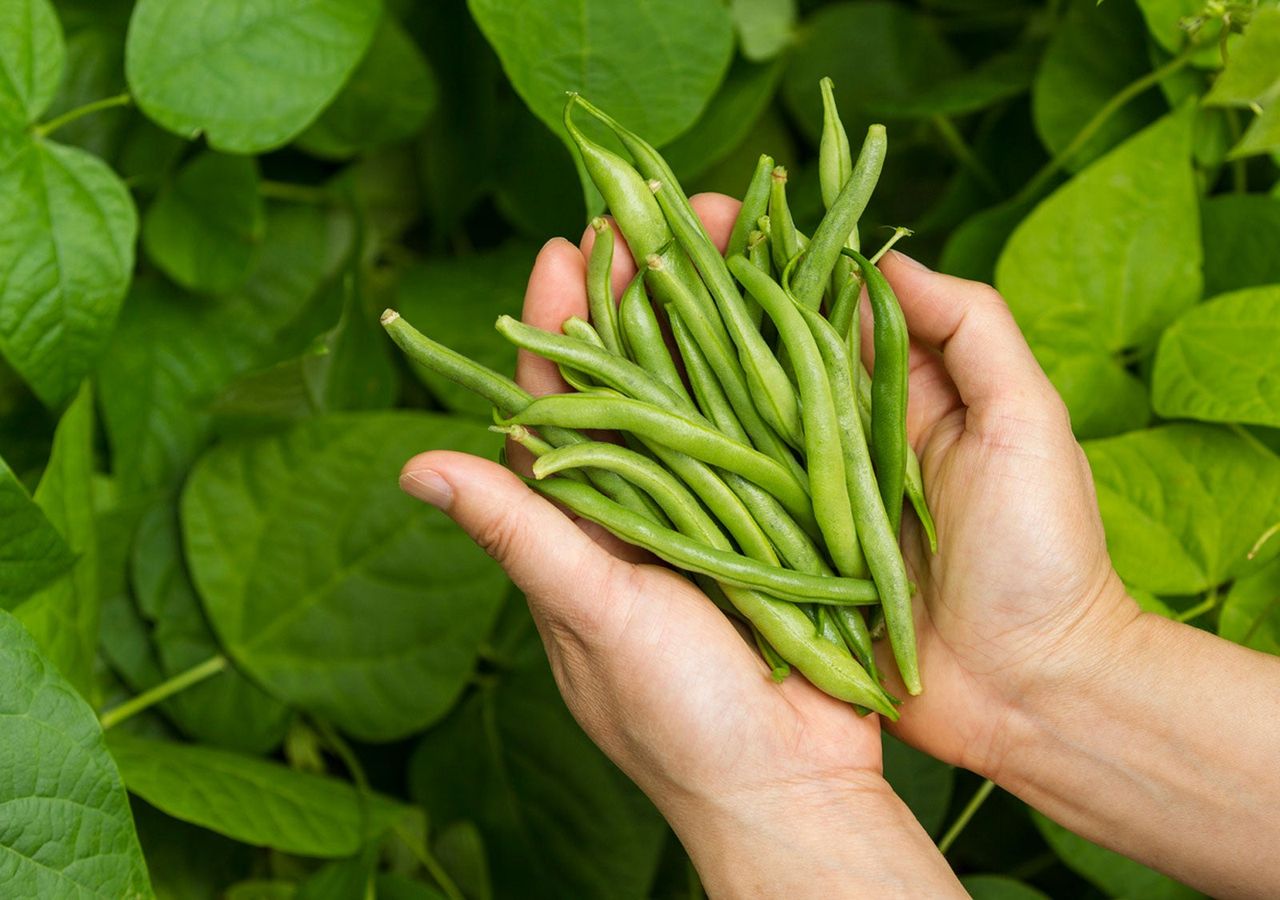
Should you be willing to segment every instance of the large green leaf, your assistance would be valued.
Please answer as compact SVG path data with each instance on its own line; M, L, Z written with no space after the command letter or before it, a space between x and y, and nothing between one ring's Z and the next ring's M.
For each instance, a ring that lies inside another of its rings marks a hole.
M927 832L936 835L942 826L950 803L955 780L953 767L910 747L885 733L883 737L884 751L884 776L898 795L908 806Z
M443 715L470 679L477 651L499 607L507 583L501 570L441 513L407 498L395 481L402 464L415 453L439 447L492 456L497 442L483 426L436 415L391 412L333 415L311 419L280 435L221 444L202 458L188 480L183 499L183 528L192 574L216 632L232 657L275 696L325 717L357 737L386 741L422 728Z
M379 0L139 0L132 15L126 47L126 73L135 100L148 116L171 131L192 140L203 132L212 148L235 153L256 153L282 146L306 128L335 97L368 48L382 12Z
M386 14L362 62L342 91L316 122L298 138L298 144L309 152L327 158L344 159L364 150L410 137L420 129L436 105L438 90L433 73L419 49L394 17Z
M1148 900L1188 900L1204 896L1197 892L1115 852L1105 849L1078 836L1034 810L1032 814L1036 826L1059 858L1070 868L1114 897L1142 898Z
M1219 618L1218 631L1220 636L1262 652L1280 655L1280 559L1276 559L1262 569L1238 580L1233 584L1223 604Z
M519 315L524 289L537 251L529 245L514 243L495 251L425 262L403 273L396 294L396 308L411 322L434 339L499 372L513 373L516 350L492 328L494 321L502 314ZM491 406L464 388L415 366L414 370L450 410L470 413L490 421Z
M1248 438L1216 426L1187 424L1166 426L1084 444L1092 468L1112 560L1124 581L1157 594L1186 595L1204 591L1249 570L1247 555L1258 536L1280 517L1280 458Z
M0 351L47 405L56 406L68 399L106 345L131 276L138 219L128 189L107 165L84 151L41 140L0 140L0 196L5 197L5 215L0 218L0 257L5 261L0 280Z
M107 742L130 791L171 816L214 831L241 842L305 856L329 858L351 856L370 838L380 835L406 814L407 808L377 794L361 794L349 783L333 778L294 771L282 764L224 750L139 737L113 730Z
M550 898L607 898L644 896L654 872L665 830L657 813L578 728L559 695L532 621L517 595L496 638L502 659L497 672L421 740L409 768L410 794L426 808L433 821L474 820L484 833L492 866L495 897Z
M1280 149L1280 67L1276 64L1280 53L1280 8L1266 8L1255 13L1240 43L1230 53L1226 67L1205 99L1207 105L1244 107L1255 111L1256 115L1238 144L1231 150L1231 156L1240 157Z
M60 532L77 559L69 571L18 606L14 612L50 659L73 685L90 698L100 612L97 561L97 546L93 508L93 396L86 383L58 424L49 464L34 495L35 502Z
M49 105L57 91L65 58L63 34L55 11L49 0L7 0L0 8L0 128L16 130L37 119Z
M961 878L961 884L973 900L1049 900L1048 896L1040 891L1023 883L1007 877L994 875L968 875Z
M252 158L206 152L193 159L162 189L143 217L142 243L152 261L179 284L193 290L224 294L238 288L248 275L265 232L264 206L259 194L257 165Z
M74 556L59 531L51 523L4 460L0 458L0 609L8 609L68 571L74 562Z
M1168 327L1161 338L1153 372L1153 400L1157 413L1166 418L1191 418L1209 421L1239 422L1280 427L1280 301L1280 285L1239 290L1194 307Z
M1225 194L1208 198L1202 202L1201 210L1204 251L1205 296L1214 296L1241 288L1280 283L1280 253L1276 252L1275 236L1280 233L1280 198L1259 194Z
M654 145L665 144L690 126L713 95L730 62L733 48L732 22L722 0L636 0L622 5L611 0L528 0L515 9L508 0L468 0L472 15L497 53L513 86L528 105L549 127L564 137L562 121L566 90L579 92Z
M1201 251L1196 180L1191 161L1191 107L1184 107L1133 137L1086 169L1040 204L1012 234L997 265L996 283L1023 327L1034 331L1041 318L1092 332L1101 350L1114 352L1130 346L1151 344L1165 325L1201 297Z
M1032 108L1036 131L1052 154L1060 153L1082 128L1115 93L1148 72L1146 44L1139 13L1129 3L1098 3L1094 0L1074 0L1054 33L1033 84ZM1072 170L1080 169L1161 115L1166 109L1157 92L1147 92L1120 107L1067 163Z
M35 643L12 616L0 610L0 755L7 761L0 769L0 806L6 810L4 828L0 830L0 880L7 896L86 898L147 898L152 894L121 778L107 750L94 712L38 650Z

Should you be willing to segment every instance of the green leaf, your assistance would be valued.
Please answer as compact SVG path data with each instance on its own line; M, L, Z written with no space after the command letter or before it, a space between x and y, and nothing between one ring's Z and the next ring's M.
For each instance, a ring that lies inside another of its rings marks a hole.
M743 57L752 62L762 62L772 59L782 52L791 41L797 17L796 0L730 0L729 6L734 25L737 31Z
M1189 45L1189 35L1183 24L1203 15L1206 8L1205 0L1137 0L1137 5L1146 20L1148 30L1162 49L1169 53L1179 53ZM1221 27L1218 20L1207 19L1197 38L1203 46L1193 57L1193 62L1197 67L1216 68L1222 65L1222 57L1218 46ZM1239 35L1232 35L1229 42L1229 50L1233 53L1239 39Z
M644 896L656 868L665 830L662 820L630 781L615 768L579 729L560 697L531 619L517 594L494 641L502 658L500 670L422 739L409 764L410 794L426 808L433 821L474 820L485 835L491 857L494 896L530 898L606 898Z
M1131 897L1146 900L1179 900L1202 897L1199 893L1115 852L1100 847L1076 835L1033 810L1032 816L1036 826L1059 858L1071 869L1114 897Z
M378 858L376 846L368 846L358 855L349 859L334 861L326 864L300 884L294 897L298 900L351 900L374 897L373 885Z
M75 558L59 531L51 523L4 460L0 458L0 609L11 609L19 602L64 574L71 568Z
M304 856L329 858L351 856L366 842L366 836L378 836L407 812L405 807L378 794L360 794L351 784L334 778L297 772L275 762L220 749L137 737L113 730L107 742L130 791L169 815L248 844Z
M1211 297L1241 288L1280 282L1280 253L1275 252L1275 235L1280 233L1280 197L1252 194L1226 194L1208 198L1202 202L1201 209L1204 255L1205 295Z
M376 895L379 900L445 900L445 895L432 887L403 875L392 873L382 873L377 876L376 887Z
M1236 581L1229 590L1220 612L1218 631L1220 636L1259 651L1280 656L1280 559L1276 559L1261 569Z
M205 152L193 159L161 190L143 218L142 241L151 260L177 283L191 290L225 294L239 287L248 275L265 232L265 215L258 189L258 170L253 158Z
M1006 201L998 205L979 211L971 216L952 232L943 248L939 264L939 270L959 277L990 283L994 281L997 262L1010 236L1030 211L1030 203Z
M126 89L123 71L124 41L127 19L96 6L92 11L73 15L62 9L66 36L66 58L63 77L57 93L42 118L50 120L87 104L124 93ZM115 160L130 119L134 114L126 107L116 107L64 123L57 130L57 141L80 147L108 161Z
M1231 150L1230 157L1235 158L1267 152L1280 148L1280 66L1276 63L1280 55L1280 8L1264 8L1255 13L1240 43L1231 50L1225 69L1217 79L1204 101L1206 105L1245 107L1255 110L1256 116L1237 145Z
M133 12L126 47L126 75L137 105L158 124L190 140L204 133L213 149L234 153L257 153L283 146L305 129L336 96L369 47L381 14L381 0L245 0L231 5L220 0L139 0Z
M93 396L87 382L58 424L49 464L33 497L55 528L59 530L76 559L71 570L15 608L15 613L54 665L85 697L91 697L100 608L98 588L97 552L93 505Z
M6 197L6 213L0 221L0 255L6 262L0 281L0 351L47 405L57 407L71 395L106 345L130 279L138 219L127 188L107 165L84 151L41 140L0 141L0 196Z
M883 736L884 776L896 793L908 806L929 835L936 835L943 825L954 787L954 768L910 747L884 732Z
M1280 285L1239 290L1194 307L1173 323L1161 337L1153 371L1153 399L1157 413L1166 418L1190 418L1208 421L1237 422L1280 427Z
M657 147L666 143L692 125L715 91L730 64L733 46L732 22L722 0L643 0L622 4L605 0L528 0L515 12L508 0L468 0L472 15L497 53L513 86L532 111L566 140L562 122L566 91L577 91Z
M493 329L493 322L502 314L519 315L524 291L536 252L535 248L514 242L498 250L468 256L430 260L408 270L402 276L396 292L396 308L410 321L422 323L420 327L434 339L499 372L509 373L514 370L516 350ZM491 407L469 391L414 365L415 372L448 409L475 414L487 423L491 421Z
M153 888L159 900L228 900L230 895L223 892L244 873L251 870L258 852L247 846L168 816L136 797L131 802L139 839L148 868Z
M1037 889L1008 877L996 875L968 875L961 878L961 884L973 900L1049 900L1048 896Z
M1187 595L1201 592L1249 570L1247 555L1257 537L1280 517L1280 458L1249 439L1219 427L1194 424L1169 425L1083 444L1093 472L1113 564L1125 582L1158 594Z
M312 154L330 159L345 159L371 148L405 139L418 132L437 104L438 89L433 73L418 47L391 14L385 14L364 58L343 90L315 123L299 136L297 144Z
M1025 44L1008 51L991 56L975 67L944 80L920 87L917 91L882 105L874 98L869 99L868 108L871 113L891 117L959 116L980 110L1023 93L1030 88L1041 55L1038 45Z
M0 6L0 129L17 130L37 120L50 104L56 94L62 74L65 57L63 33L55 11L49 0L8 0Z
M491 900L493 893L486 851L482 834L475 824L469 821L459 821L451 824L442 830L435 841L433 852L440 863L467 897L477 900Z
M856 150L871 119L897 109L934 85L955 77L962 68L954 50L944 41L932 19L902 5L881 0L827 5L805 19L783 82L783 98L808 136L816 142L821 132L822 106L818 83L824 75L833 78L840 114Z
M121 777L106 748L98 722L91 708L40 653L34 641L10 614L0 611L0 719L3 723L0 751L8 762L0 771L0 805L8 810L0 842L0 880L11 897L146 898L152 895Z
M520 103L508 103L502 127L504 141L496 167L494 190L494 201L505 218L530 239L544 241L548 234L579 235L585 224L583 194L573 155L560 139Z
M221 444L202 458L187 481L183 499L183 528L191 572L222 645L239 665L274 696L324 717L362 740L391 740L426 726L446 712L471 676L477 653L508 585L501 570L442 514L408 498L397 487L397 474L411 455L437 447L492 456L496 440L482 426L440 416L403 412L319 416L276 436Z
M1093 334L1100 349L1112 352L1152 343L1166 324L1199 299L1201 250L1196 180L1191 161L1191 109L1190 105L1154 124L1101 158L1037 206L1011 236L996 267L996 283L1024 329L1035 331L1039 319L1068 323Z
M1034 81L1032 96L1032 111L1036 130L1051 154L1059 154L1094 115L1121 89L1150 70L1140 14L1127 3L1109 3L1099 8L1093 0L1074 0L1053 36ZM1167 108L1156 92L1146 92L1118 109L1068 161L1068 168L1076 172L1163 114Z

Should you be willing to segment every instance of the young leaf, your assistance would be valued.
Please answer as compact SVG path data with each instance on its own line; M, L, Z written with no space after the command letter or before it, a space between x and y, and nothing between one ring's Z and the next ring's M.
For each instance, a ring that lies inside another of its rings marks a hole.
M1249 570L1247 555L1257 537L1280 516L1280 458L1250 439L1213 425L1168 425L1084 444L1094 477L1112 559L1119 574L1127 582L1160 595L1186 595L1202 592Z
M0 79L0 129L18 130L37 119L49 105L58 89L65 57L63 33L51 0L8 0L0 6L0 68L6 75Z
M305 129L335 97L368 48L381 14L381 0L245 0L231 5L221 0L139 0L133 12L126 47L126 75L137 104L153 121L190 140L204 133L212 148L233 153L258 153L284 145Z
M248 275L265 232L264 208L258 189L258 168L253 158L205 152L188 163L169 184L164 185L143 218L142 242L151 260L177 283L191 290L219 294L229 292L240 286Z
M386 13L363 60L334 101L297 140L298 146L315 155L330 159L346 159L368 149L409 138L420 130L438 102L438 87L429 65L412 39L392 15Z
M1234 158L1268 152L1280 148L1280 67L1276 66L1280 52L1280 8L1261 8L1254 14L1239 45L1232 49L1226 67L1203 102L1209 105L1243 107L1255 110L1256 115L1238 144L1232 149L1230 156Z
M1276 559L1258 571L1236 581L1230 589L1221 609L1218 630L1219 636L1262 652L1280 655L1280 559Z
M1105 849L1078 836L1034 810L1032 816L1036 826L1059 858L1070 868L1114 897L1140 897L1146 900L1190 900L1204 896L1197 892L1115 852Z
M445 417L407 412L325 415L307 420L287 432L259 439L224 443L205 455L193 470L183 495L183 530L193 578L222 645L249 675L280 699L320 715L357 737L388 741L421 728L443 715L469 680L478 650L508 585L499 567L440 514L403 495L395 480L406 459L429 448L447 448L492 456L496 440L483 426Z
M0 768L0 806L8 810L0 837L0 880L9 896L54 897L150 898L152 894L121 777L106 749L95 713L38 650L36 644L12 616L0 610L0 717L6 721L0 739L0 754L9 762Z
M1199 299L1201 250L1196 180L1191 161L1192 108L1188 106L1147 128L1090 166L1036 207L1011 236L996 267L996 283L1024 329L1036 330L1037 320L1050 316L1054 322L1071 322L1094 335L1100 348L1111 352L1152 343L1167 323Z
M248 844L304 856L331 858L353 855L366 843L366 838L381 835L408 811L404 806L378 794L360 794L351 784L334 778L297 772L279 763L215 748L138 737L113 729L107 743L121 771L128 790L169 815Z
M0 458L0 609L10 609L69 570L75 558L59 531L53 526L6 463Z
M1236 422L1280 427L1280 302L1280 284L1232 292L1194 307L1169 326L1161 337L1153 373L1153 399L1157 413L1166 418L1193 418L1207 421Z
M47 406L56 407L69 398L107 343L132 273L138 218L127 188L107 165L87 152L41 140L0 140L0 196L5 197L6 213L0 220L0 255L5 261L5 275L0 280L0 351Z

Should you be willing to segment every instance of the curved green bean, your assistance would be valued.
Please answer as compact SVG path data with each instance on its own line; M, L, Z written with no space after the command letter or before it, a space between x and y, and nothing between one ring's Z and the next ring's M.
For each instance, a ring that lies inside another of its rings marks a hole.
M750 233L756 226L757 219L764 214L767 208L771 173L774 166L774 159L766 154L760 156L743 198L742 205L736 219L724 254L726 258L745 251Z
M616 310L612 289L612 266L615 243L613 229L604 217L596 217L590 222L596 238L588 261L587 280L587 289L590 319L607 348L614 353L621 353Z
M674 362L667 348L658 319L644 289L644 275L642 270L635 277L624 292L619 306L619 316L623 338L630 358L650 375L680 397L680 406L691 406L691 400Z
M798 234L787 200L786 187L788 179L787 168L778 165L772 172L768 219L769 243L774 267L777 272L782 273L800 252Z

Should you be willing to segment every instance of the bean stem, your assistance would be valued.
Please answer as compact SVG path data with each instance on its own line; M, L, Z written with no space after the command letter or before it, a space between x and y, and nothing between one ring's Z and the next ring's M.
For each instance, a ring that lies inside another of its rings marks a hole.
M995 783L987 778L974 794L956 819L937 844L939 852L945 855L983 804L994 790Z
M989 194L994 198L1000 198L1003 192L995 176L975 154L949 117L940 114L932 117L932 123L939 133L944 143L962 166L970 171Z
M47 137L60 128L90 114L108 109L126 106L132 102L132 96L127 92L94 101L75 108L45 123L33 127L33 134L39 138Z
M227 669L229 664L227 658L221 654L216 655L170 678L102 713L100 717L101 727L105 730L113 727L165 700Z

